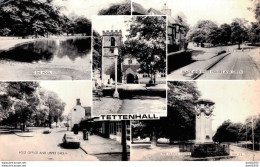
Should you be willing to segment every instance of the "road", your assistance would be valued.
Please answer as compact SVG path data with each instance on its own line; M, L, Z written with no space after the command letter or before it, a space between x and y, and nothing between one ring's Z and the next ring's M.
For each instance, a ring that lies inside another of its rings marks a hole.
M253 161L253 155L256 155L254 157L255 162L260 160L260 151L255 151L254 154L253 153L253 151L248 149L243 148L231 145L230 146L230 155L232 156L236 156L235 158L231 159L225 159L225 161L231 161L229 160L238 161Z
M4 134L0 135L0 139L1 143L0 148L0 160L5 161L63 161L84 161L99 160L95 156L89 155L79 148L70 149L66 149L61 146L63 136L66 131L63 127L63 129L58 128L56 129L52 129L52 132L49 134L43 134L43 129L39 129L25 136L33 136L31 137L26 137L18 136L14 134ZM16 134L20 135L19 133Z
M224 58L204 74L199 77L198 80L206 80L210 79L219 80L256 80L260 79L260 73L256 63L252 58L251 54L255 54L255 49L247 50L249 49L242 51L235 51L230 54ZM260 48L255 48L258 49Z
M189 152L179 152L179 150L178 145L166 145L168 146L158 147L159 146L144 148L146 147L140 147L132 146L131 155L131 160L134 161L163 161L194 161L195 159L191 157L191 153ZM253 151L243 148L238 147L236 146L230 145L230 156L234 156L234 158L223 158L216 160L219 161L253 161ZM260 159L260 151L255 151L255 157L254 161L259 161Z

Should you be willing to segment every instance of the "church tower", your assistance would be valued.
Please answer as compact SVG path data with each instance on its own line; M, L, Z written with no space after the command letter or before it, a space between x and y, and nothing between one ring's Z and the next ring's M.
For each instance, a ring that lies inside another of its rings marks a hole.
M110 30L112 31L103 31L103 33L102 38L103 36L102 43L102 83L106 85L108 84L112 84L111 82L115 80L115 59L114 52L116 48L119 50L121 46L122 42L122 31L120 30L114 30L116 31Z

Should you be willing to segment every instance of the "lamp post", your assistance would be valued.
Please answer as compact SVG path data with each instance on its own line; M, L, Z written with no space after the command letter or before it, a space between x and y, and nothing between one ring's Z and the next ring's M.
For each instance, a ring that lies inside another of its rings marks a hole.
M253 160L254 162L255 153L254 142L255 144L254 137L254 116L252 116L252 136L253 150Z
M117 60L119 53L118 52L118 48L115 48L114 52L115 64L115 90L113 96L115 98L119 98L119 95L117 87Z

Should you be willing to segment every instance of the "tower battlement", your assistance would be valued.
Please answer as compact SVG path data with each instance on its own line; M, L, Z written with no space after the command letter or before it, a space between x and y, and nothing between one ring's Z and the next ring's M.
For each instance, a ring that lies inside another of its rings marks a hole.
M103 34L103 36L122 36L122 31L120 30L109 30L111 31L107 30L102 32Z

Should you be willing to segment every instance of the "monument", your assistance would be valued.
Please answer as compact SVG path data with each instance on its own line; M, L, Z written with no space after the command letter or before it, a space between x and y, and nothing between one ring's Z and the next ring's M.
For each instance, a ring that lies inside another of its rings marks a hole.
M212 114L214 107L214 105L215 103L209 100L206 100L202 99L197 101L195 106L196 116L196 141L194 142L199 143L211 143L213 142L212 137Z
M229 145L225 144L223 144L215 143L212 138L213 137L212 126L212 115L215 103L209 100L203 99L199 99L201 100L196 101L195 107L196 119L195 124L196 128L196 137L194 145L192 147L191 152L191 156L194 157L204 157L223 156L228 156L229 154Z

